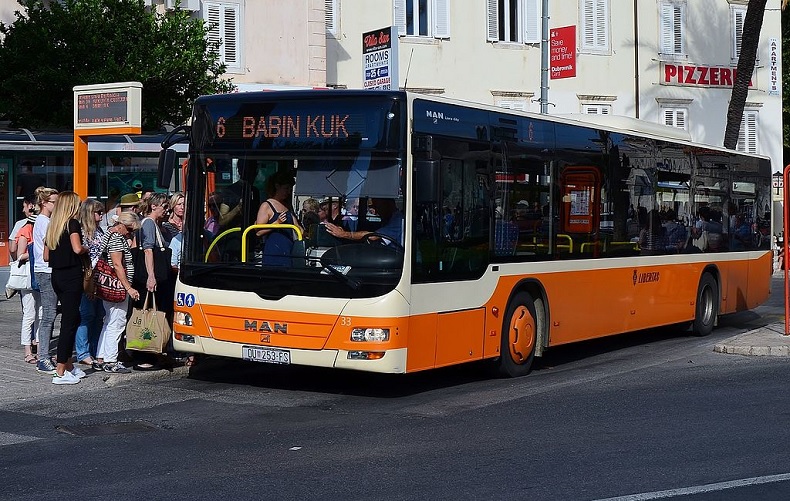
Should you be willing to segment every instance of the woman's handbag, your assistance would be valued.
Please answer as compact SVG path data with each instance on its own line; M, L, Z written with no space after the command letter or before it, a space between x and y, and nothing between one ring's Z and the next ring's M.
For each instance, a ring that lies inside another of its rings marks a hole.
M22 263L18 261L12 261L10 264L9 277L6 286L6 290L15 290L19 291L24 290L28 290L32 287L31 282L30 261L28 260Z
M156 234L156 245L152 248L154 264L154 274L157 282L165 282L169 280L172 271L171 264L171 259L172 251L164 244L162 235L158 226L154 221ZM147 268L145 262L145 252L140 246L141 239L137 239L138 243L138 247L133 249L134 255L135 283L145 283L148 277Z
M126 327L126 348L130 350L149 352L160 354L165 352L167 344L171 334L171 329L164 312L157 310L154 293L147 292L142 308L134 308ZM153 307L149 308L149 296L152 300L151 304Z
M96 293L96 284L94 278L94 272L89 255L84 253L81 257L83 273L83 290L87 297L94 300Z
M118 277L106 251L104 251L100 257L93 271L93 275L95 283L95 296L105 301L116 303L124 301L127 295L127 291Z

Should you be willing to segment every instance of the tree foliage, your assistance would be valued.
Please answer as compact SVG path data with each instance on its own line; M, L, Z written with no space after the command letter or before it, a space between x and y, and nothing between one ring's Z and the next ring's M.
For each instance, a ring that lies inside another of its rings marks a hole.
M142 82L142 117L144 130L160 130L163 126L184 124L189 117L191 103L200 95L233 90L232 82L221 78L226 67L220 62L216 47L209 44L206 35L209 27L201 20L190 18L187 12L177 9L164 15L146 10L142 0L64 0L60 2L50 2L48 7L40 0L18 0L22 7L10 26L0 22L0 66L3 70L3 77L0 81L0 116L16 126L71 128L73 124L73 86L80 85L132 81Z

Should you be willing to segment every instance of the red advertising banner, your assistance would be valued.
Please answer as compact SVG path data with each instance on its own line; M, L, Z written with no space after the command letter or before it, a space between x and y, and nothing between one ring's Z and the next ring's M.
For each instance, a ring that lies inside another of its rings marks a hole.
M550 30L550 79L556 79L567 78L576 76L576 25L566 26L567 27L554 28Z
M660 85L690 86L695 87L717 87L732 88L736 75L736 69L732 67L722 66L718 66L683 64L679 64L661 61L659 65L661 78ZM749 80L749 88L753 88L753 80Z

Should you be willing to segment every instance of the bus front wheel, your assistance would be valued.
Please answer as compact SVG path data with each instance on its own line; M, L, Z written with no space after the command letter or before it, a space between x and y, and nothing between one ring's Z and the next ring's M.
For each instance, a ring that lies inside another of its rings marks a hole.
M520 292L512 298L509 304L503 321L503 325L499 363L499 374L506 377L519 377L529 373L534 359L538 330L538 325L535 302L528 292Z
M695 317L692 328L693 333L698 336L706 336L711 333L715 324L718 315L719 297L718 284L711 274L706 272L701 277L697 293L695 312Z

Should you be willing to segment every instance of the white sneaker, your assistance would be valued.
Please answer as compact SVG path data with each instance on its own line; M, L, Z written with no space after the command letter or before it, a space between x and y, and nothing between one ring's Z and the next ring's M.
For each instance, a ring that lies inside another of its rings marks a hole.
M58 385L65 385L76 384L80 382L80 379L72 373L68 371L65 371L62 377L55 374L52 379L52 383Z
M76 366L74 366L70 373L79 379L86 377L86 373L83 370Z

